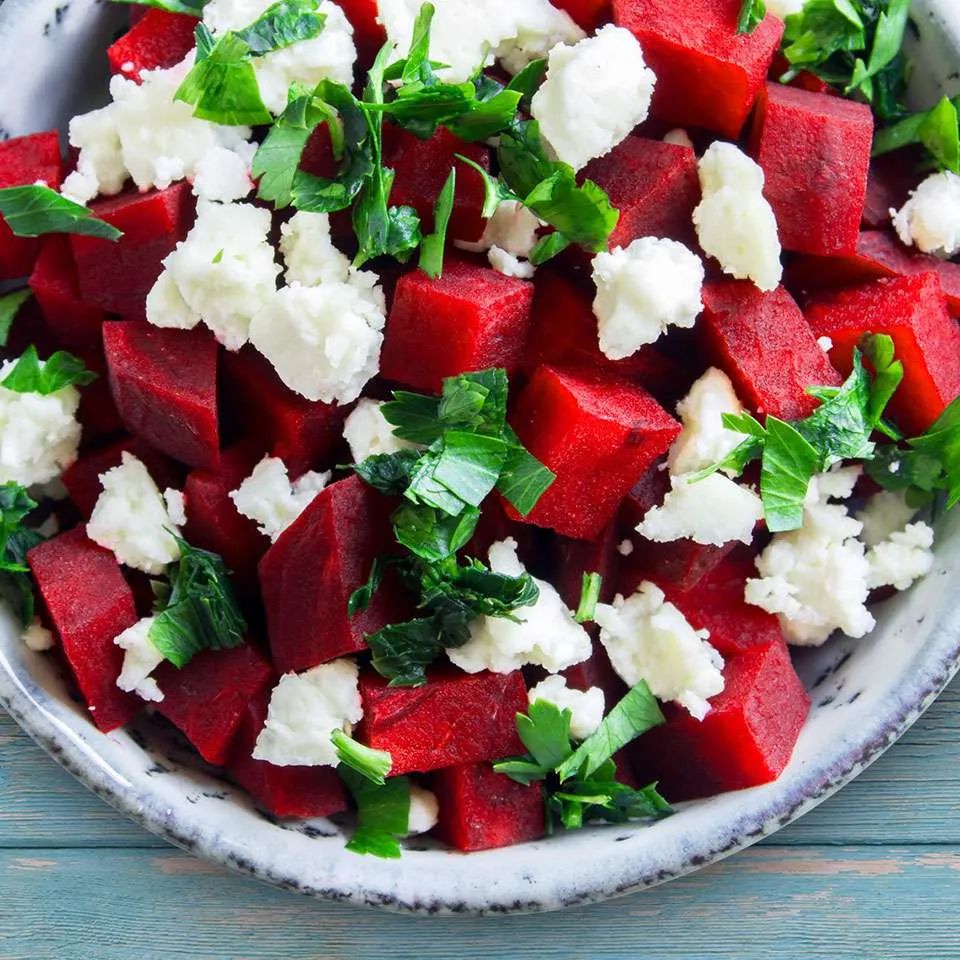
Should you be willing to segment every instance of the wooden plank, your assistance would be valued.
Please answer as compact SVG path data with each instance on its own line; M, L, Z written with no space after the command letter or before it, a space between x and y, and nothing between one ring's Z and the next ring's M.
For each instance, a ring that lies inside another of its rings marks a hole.
M793 960L925 960L958 957L956 908L960 876L960 846L902 848L758 848L692 876L626 899L551 915L503 918L411 918L304 900L220 872L174 852L122 850L2 852L0 858L0 956L5 960L154 960L180 958L211 960L407 960L488 960L492 957L537 955L538 960L616 960L640 956L705 960L767 960L775 954Z

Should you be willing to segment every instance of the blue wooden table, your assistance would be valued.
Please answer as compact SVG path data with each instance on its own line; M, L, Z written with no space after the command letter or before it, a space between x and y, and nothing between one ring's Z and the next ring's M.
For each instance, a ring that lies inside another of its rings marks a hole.
M959 680L898 745L841 793L764 844L689 877L633 897L559 914L501 919L423 919L388 915L301 899L225 873L175 850L133 825L74 782L0 714L0 960L208 960L398 960L536 958L540 960L630 958L828 960L958 960L960 956L960 684Z

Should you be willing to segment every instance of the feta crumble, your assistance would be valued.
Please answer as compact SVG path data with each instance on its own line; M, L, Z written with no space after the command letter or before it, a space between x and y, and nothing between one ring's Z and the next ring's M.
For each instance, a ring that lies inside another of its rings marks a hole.
M496 673L509 673L526 664L539 665L553 673L588 659L592 651L590 635L576 622L554 587L547 582L536 579L541 594L535 605L518 609L515 614L521 623L499 617L483 616L470 623L470 640L462 646L446 651L453 664L468 673L477 673L486 669ZM526 571L518 557L516 540L509 538L491 545L489 552L490 567L495 572L516 577Z
M502 200L493 215L487 222L481 238L474 243L455 239L454 246L473 252L486 252L492 268L506 275L528 280L535 274L535 266L528 260L537 241L537 232L541 225L540 219L521 203L514 200Z
M21 640L28 649L35 652L43 652L55 648L56 640L53 633L42 625L38 619L34 619L25 629L21 636Z
M407 835L411 836L429 832L438 823L439 813L439 804L437 796L431 791L416 784L411 784L409 788L410 808L408 816L408 824Z
M667 132L663 137L663 142L687 148L693 150L694 144L687 131L682 128L676 128Z
M785 19L788 16L801 12L806 0L766 0L766 8L768 13L781 19Z
M777 288L782 277L781 250L776 219L772 209L763 195L764 175L761 167L734 145L716 141L707 149L698 166L703 198L693 215L699 241L704 251L719 262L725 273L737 279L751 279L762 291L771 291Z
M817 338L817 344L823 352L829 354L832 350L834 346L833 340L828 336L823 336Z
M861 538L868 547L873 547L890 537L895 532L900 531L916 516L917 510L907 504L904 492L899 492L883 490L868 499L865 505L856 515L863 528Z
M663 590L645 580L628 600L619 594L612 605L597 604L596 621L601 628L600 638L618 675L631 687L644 679L655 696L662 700L676 701L699 720L709 711L709 699L724 690L723 658L708 642L709 630L695 630L676 606L666 600Z
M633 542L629 539L625 539L618 545L617 549L619 554L625 557L632 555L635 549Z
M917 580L927 575L933 569L934 557L932 550L934 539L934 530L925 522L915 522L907 525L903 530L895 531L886 539L871 548L866 557L869 568L869 587L874 588L891 586L900 591L906 590Z
M337 729L350 733L354 724L362 718L363 713L358 683L359 669L355 661L347 657L317 666L301 674L288 673L284 675L272 691L265 725L258 737L252 755L254 759L266 761L278 766L337 766L340 762L330 734Z
M114 638L114 643L124 650L124 658L121 672L116 682L117 687L126 692L136 693L141 699L152 702L159 702L164 699L164 695L151 674L165 660L149 637L149 632L155 621L155 617L151 616L143 618Z
M193 192L199 199L226 203L241 200L248 196L253 187L250 170L254 148L251 143L249 151L245 149L239 152L221 147L215 147L203 155L195 165L195 175L193 183Z
M531 114L539 123L542 135L558 159L579 170L592 159L606 155L647 118L657 77L646 64L640 43L629 30L608 23L594 35L569 46L559 44L550 51L545 80L532 99Z
M288 283L298 282L306 286L315 286L325 283L346 283L353 273L349 259L335 246L331 238L329 216L325 214L299 211L287 222L281 226L280 250L285 262L285 278Z
M890 211L896 231L903 243L909 246L915 246L923 252L947 259L960 252L960 176L950 171L944 171L928 177L913 191L905 205L898 211Z
M371 456L392 454L404 449L411 449L415 445L396 436L393 425L386 420L382 412L383 403L367 398L362 398L355 408L345 420L343 434L349 446L353 462L359 463Z
M618 360L631 356L644 345L654 343L669 327L692 328L703 308L701 294L705 273L703 264L693 252L677 241L648 237L635 240L627 247L597 254L593 260L593 278L598 289L593 308L598 320L600 349L608 358Z
M539 700L551 702L561 710L567 709L571 710L570 735L575 740L584 740L597 730L603 718L605 702L604 691L596 686L584 691L568 687L566 678L560 675L551 675L533 687L528 692L528 701L531 705Z

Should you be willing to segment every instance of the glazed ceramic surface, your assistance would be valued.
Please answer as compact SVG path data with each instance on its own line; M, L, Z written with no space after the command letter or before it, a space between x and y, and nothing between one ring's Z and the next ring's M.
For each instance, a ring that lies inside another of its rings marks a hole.
M615 896L661 883L735 852L797 818L851 779L896 740L936 697L960 665L960 619L953 585L960 566L960 511L939 521L936 569L922 582L878 610L878 629L864 641L835 640L818 650L801 651L796 662L814 703L790 766L774 784L683 805L675 816L649 827L640 825L595 827L516 847L466 856L415 841L398 862L356 856L344 850L344 830L333 821L277 822L256 811L245 796L198 762L172 730L147 717L132 729L104 736L93 727L52 658L30 652L19 642L15 622L0 610L0 704L59 762L101 797L152 831L186 849L267 882L306 894L405 911L492 913L546 910ZM0 63L8 67L0 77L0 137L60 126L71 113L105 98L104 45L126 16L124 8L95 0L0 0ZM926 0L914 4L916 29L912 44L924 51L914 78L918 102L928 101L940 91L959 92L960 4L955 0Z

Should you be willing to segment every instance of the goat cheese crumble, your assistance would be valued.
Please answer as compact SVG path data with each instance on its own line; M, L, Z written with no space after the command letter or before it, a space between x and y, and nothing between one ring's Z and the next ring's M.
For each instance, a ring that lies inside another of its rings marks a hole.
M492 217L487 221L484 232L478 242L455 240L453 245L472 252L485 252L492 267L505 275L528 279L535 275L535 266L528 260L537 241L537 232L542 224L538 217L517 200L503 200L498 205Z
M143 618L114 638L114 643L124 650L124 658L121 672L116 682L117 687L126 692L136 693L141 699L151 702L161 702L165 697L151 673L165 660L149 637L149 632L155 621L155 617L151 616Z
M21 640L27 648L35 652L43 652L52 649L56 646L56 640L52 632L43 626L39 619L34 619L25 629L21 636Z
M906 590L917 580L927 575L932 569L934 561L932 550L934 539L934 530L925 522L916 522L890 534L887 538L869 549L866 558L869 568L869 587L874 588L891 586L900 591Z
M890 210L894 227L902 242L908 246L915 246L923 252L946 259L955 256L960 250L960 176L950 171L929 175L912 193L900 211Z
M868 547L873 547L890 537L894 532L902 530L916 515L917 510L907 504L905 493L883 490L868 499L865 505L855 516L863 526L861 538Z
M437 824L439 817L439 804L437 796L431 791L416 784L410 784L409 791L410 807L408 817L408 824L407 835L412 836L429 832Z
M551 702L561 710L567 709L571 711L570 736L575 740L583 740L590 736L599 727L604 715L605 698L603 690L597 687L591 687L585 691L567 687L567 679L560 675L551 675L528 690L528 701L531 705L539 700Z
M344 422L343 435L349 446L353 462L359 463L372 456L396 453L404 449L412 449L414 445L396 436L393 425L386 420L382 412L383 403L367 398L362 398Z
M357 270L353 271L349 260L334 244L331 238L329 218L327 214L298 211L292 218L281 226L280 250L285 264L285 278L288 283L298 282L306 286L317 286L324 283L346 283Z
M677 405L677 413L683 424L681 432L671 447L668 456L668 464L671 474L692 473L710 466L726 457L741 441L741 436L725 427L722 418L724 413L739 414L744 410L728 375L712 366L692 385L688 393Z

